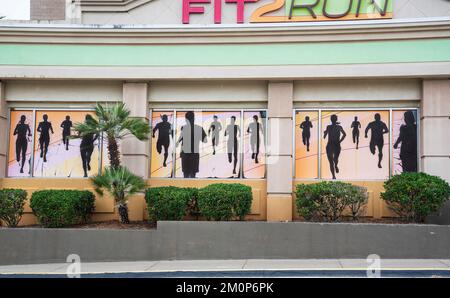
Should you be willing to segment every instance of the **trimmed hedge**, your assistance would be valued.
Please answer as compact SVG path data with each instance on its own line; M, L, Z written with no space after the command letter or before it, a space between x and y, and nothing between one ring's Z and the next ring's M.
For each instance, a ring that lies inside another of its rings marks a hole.
M22 217L24 211L24 207L27 197L27 191L20 189L0 189L0 220L6 223L7 226L12 227L16 227L19 223Z
M252 192L251 187L241 184L226 184L218 183L216 184L212 184L199 190L198 199L199 212L209 220L213 219L218 221L223 220L229 220L235 218L239 218L239 220L243 220L246 215L250 213L252 198Z
M425 217L439 210L450 196L450 186L446 181L436 176L432 176L424 173L404 173L394 176L384 183L385 192L381 193L381 198L386 201L391 210L407 221L421 222L425 221Z
M367 203L368 197L367 189L347 183L337 181L325 182L310 184L299 184L296 188L296 205L298 213L307 220L314 220L337 221L341 218L343 213L346 209L351 211L352 216L356 220L366 203Z
M67 190L44 190L40 191L37 191L32 194L30 206L31 207L39 222L45 227L56 228L74 224L87 222L94 209L94 205L95 197L93 193L89 191Z
M181 220L185 215L189 206L194 203L197 195L197 189L193 188L181 188L171 186L167 187L156 187L147 189L145 197L146 198L149 220L155 221L158 220ZM195 209L195 206L191 207Z

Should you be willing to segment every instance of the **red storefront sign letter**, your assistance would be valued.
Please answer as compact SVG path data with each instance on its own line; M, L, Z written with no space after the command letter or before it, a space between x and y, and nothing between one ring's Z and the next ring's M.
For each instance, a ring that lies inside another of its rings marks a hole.
M237 5L237 23L244 23L244 9L245 3L257 2L259 0L225 0L226 3L236 3Z
M183 24L189 24L190 20L190 14L203 14L204 12L204 7L200 6L191 6L191 4L202 3L211 3L211 0L183 0L183 4L182 19Z

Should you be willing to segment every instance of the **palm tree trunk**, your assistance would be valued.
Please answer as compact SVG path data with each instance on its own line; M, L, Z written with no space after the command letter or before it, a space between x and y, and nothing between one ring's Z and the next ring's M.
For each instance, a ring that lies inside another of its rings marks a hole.
M121 223L125 224L129 224L128 209L127 205L124 202L123 204L119 204L119 205L118 209Z
M111 167L116 168L118 168L120 165L120 154L117 142L115 138L113 137L108 137L108 151L110 163Z

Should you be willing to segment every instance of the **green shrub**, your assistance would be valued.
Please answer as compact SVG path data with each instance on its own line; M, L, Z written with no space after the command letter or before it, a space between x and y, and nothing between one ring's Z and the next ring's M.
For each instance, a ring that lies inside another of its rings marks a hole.
M32 194L30 207L31 207L39 222L45 227L55 228L73 224L87 222L94 209L94 205L95 197L93 193L89 191L67 190L44 190L40 191L37 191Z
M450 195L450 187L448 183L441 178L423 173L404 173L393 177L384 183L385 192L381 193L381 198L386 201L391 210L407 221L423 222L426 216L439 210Z
M147 189L146 194L146 198L149 220L181 220L186 215L187 209L191 203L191 199L196 197L197 190L193 188L181 188L170 186L168 187L156 187Z
M351 193L349 197L348 198L348 203L347 201L349 211L350 211L352 218L356 221L363 212L364 211L368 201L368 195L367 188L361 186L357 186L353 185L352 186L349 190Z
M251 187L240 184L212 184L199 190L198 199L199 212L208 219L221 220L229 220L235 218L239 218L239 220L243 220L245 216L250 213L252 198L252 194Z
M362 208L367 202L368 196L365 188L352 185L352 184L340 182L324 182L312 184L299 184L296 188L296 205L298 213L307 220L314 220L337 221L341 218L343 213L347 208L351 211L353 218L357 219Z
M26 201L27 197L27 191L20 189L0 189L0 220L4 221L8 227L16 227L20 221L22 217L24 210L24 205Z

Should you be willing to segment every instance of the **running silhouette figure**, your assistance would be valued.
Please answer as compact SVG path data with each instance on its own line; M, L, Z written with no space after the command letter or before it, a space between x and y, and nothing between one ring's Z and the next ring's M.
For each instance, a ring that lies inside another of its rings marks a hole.
M47 162L47 154L48 148L50 141L50 130L52 134L54 133L53 128L51 122L48 121L48 115L44 113L43 117L43 121L39 123L37 130L40 134L39 141L41 151L40 156L44 160L42 161Z
M67 115L65 119L61 124L60 127L63 128L62 137L63 142L66 148L66 150L69 150L69 141L71 133L72 122L69 115Z
M338 121L337 123L338 117L334 114L330 116L331 121L331 125L328 125L324 133L324 139L328 138L326 149L327 158L329 162L331 174L332 174L332 179L336 179L335 172L339 173L338 163L341 150L341 144L347 135Z
M20 121L19 122L16 126L13 135L17 135L16 142L16 159L18 163L20 163L21 168L20 169L20 173L21 173L25 172L23 170L26 158L26 154L28 146L28 140L27 136L30 137L32 136L30 126L24 122L26 121L26 115L21 115Z
M374 117L375 121L369 123L365 130L365 138L368 138L368 131L371 130L370 148L370 152L374 155L376 151L376 148L378 148L378 168L382 168L381 161L382 163L383 156L384 138L384 134L388 133L389 131L386 124L381 121L381 117L379 113L376 113Z
M253 118L253 122L249 124L248 128L247 129L247 133L250 133L250 142L252 153L252 159L254 159L256 164L260 163L259 162L258 160L258 156L260 149L260 132L263 133L261 124L258 121L258 116L254 114Z
M158 137L156 147L158 154L162 154L162 150L164 147L164 156L163 167L167 166L166 161L167 163L168 153L168 149L170 145L170 140L171 136L173 136L172 126L171 125L168 121L168 116L164 114L161 117L162 122L157 123L153 130L153 132L152 137L155 138L155 134L157 130L158 132Z
M309 146L310 148L310 135L311 137L310 129L314 127L313 126L309 116L306 116L304 121L300 124L300 128L302 129L302 138L303 144L307 146L307 151L310 151Z
M358 120L358 118L359 117L355 116L354 120L351 125L352 131L353 143L356 144L356 149L359 149L359 141L361 124Z
M417 172L417 127L415 117L413 111L408 111L404 113L404 118L405 124L401 125L400 130L400 134L393 147L396 150L401 143L400 152L400 157L402 164L402 168L403 172Z
M233 174L236 174L236 168L238 160L238 137L240 134L240 128L239 126L235 124L236 118L237 117L233 116L231 118L231 123L226 127L225 131L224 136L228 136L227 145L227 150L229 164L233 162Z
M88 177L88 173L91 169L91 164L90 166L91 158L94 148L94 143L98 138L98 134L96 134L90 133L92 134L87 134L83 136L80 145L80 153L82 161L82 165L84 173L84 177ZM93 119L91 115L87 114L85 117L85 123L89 123Z
M213 118L214 119L210 126L208 130L208 136L210 136L212 131L212 140L213 154L214 156L216 152L215 149L217 145L218 147L219 141L220 131L222 130L222 126L220 122L218 120L218 116L214 115Z
M194 112L190 111L185 114L186 121L186 125L182 126L180 136L176 144L178 146L181 142L181 151L180 156L182 163L182 171L185 178L194 178L199 171L199 160L200 162L199 148L200 142L207 143L207 136L205 130L200 126L195 124L195 116Z

